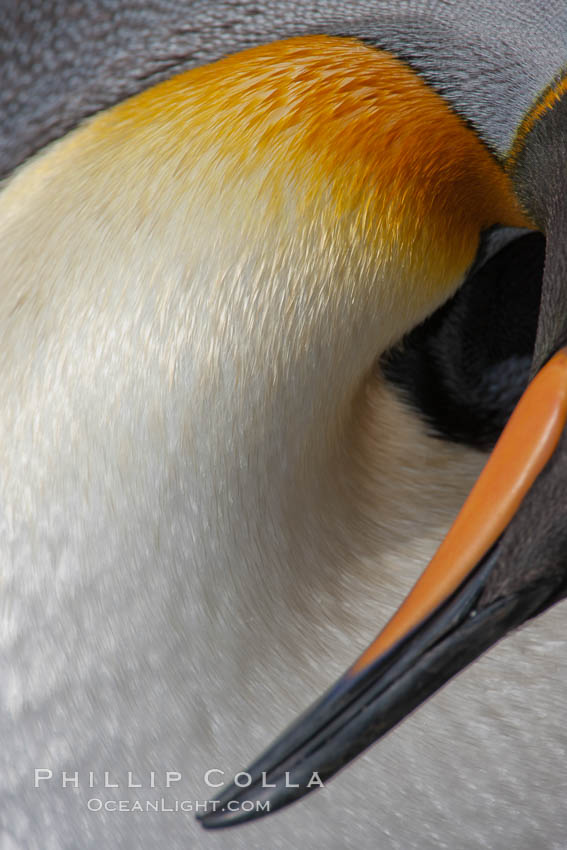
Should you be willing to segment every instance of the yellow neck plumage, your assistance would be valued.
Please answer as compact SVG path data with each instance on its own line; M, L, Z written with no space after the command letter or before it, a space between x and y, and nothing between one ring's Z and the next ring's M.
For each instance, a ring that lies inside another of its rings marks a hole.
M317 382L321 416L332 416L344 399L350 401L376 355L455 291L476 253L480 230L494 224L526 225L506 176L476 136L424 82L397 59L350 39L314 36L261 46L178 76L101 114L37 157L12 178L0 197L0 251L4 268L4 346L21 338L22 326L32 340L40 328L60 345L84 315L86 332L100 339L110 334L139 367L158 359L167 382L185 375L188 402L196 413L198 395L223 396L229 409L269 421L268 406L292 382L298 410L308 408ZM279 420L286 406L282 400L273 416Z

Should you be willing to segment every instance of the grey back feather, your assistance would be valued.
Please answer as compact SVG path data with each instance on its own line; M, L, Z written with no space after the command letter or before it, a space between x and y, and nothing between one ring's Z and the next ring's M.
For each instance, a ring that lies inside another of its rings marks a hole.
M415 66L433 86L442 92L496 153L505 154L520 118L540 92L567 61L567 5L560 0L540 5L528 0L346 0L266 0L262 2L222 0L4 0L0 26L0 176L5 175L47 143L65 134L84 118L181 71L257 44L299 34L326 33L357 36L390 50Z

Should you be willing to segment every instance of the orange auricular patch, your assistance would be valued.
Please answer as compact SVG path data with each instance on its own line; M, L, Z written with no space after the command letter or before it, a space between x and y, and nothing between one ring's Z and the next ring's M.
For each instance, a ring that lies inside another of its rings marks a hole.
M507 166L508 170L513 169L518 157L527 137L537 122L547 112L553 109L567 92L567 74L564 75L544 91L542 95L536 103L524 118L517 132L509 154L507 160Z
M187 145L187 162L195 162L195 155L208 154L227 180L254 182L285 214L283 199L294 191L296 208L304 210L306 221L313 220L314 209L338 238L361 238L365 246L388 253L410 275L443 282L463 273L475 255L480 230L496 223L517 226L530 226L516 200L508 177L471 130L412 70L391 55L349 38L309 36L272 43L245 51L182 74L124 102L102 116L91 128L108 134L113 124L121 135L145 133L155 151L179 153Z

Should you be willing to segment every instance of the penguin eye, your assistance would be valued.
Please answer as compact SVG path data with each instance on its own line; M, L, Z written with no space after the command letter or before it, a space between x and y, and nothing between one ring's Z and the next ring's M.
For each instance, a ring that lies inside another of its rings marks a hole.
M454 297L408 335L401 343L383 355L381 365L387 378L421 414L434 434L440 437L482 449L492 448L527 384L535 340L544 265L545 239L541 233L498 227L483 234L477 257L463 286Z

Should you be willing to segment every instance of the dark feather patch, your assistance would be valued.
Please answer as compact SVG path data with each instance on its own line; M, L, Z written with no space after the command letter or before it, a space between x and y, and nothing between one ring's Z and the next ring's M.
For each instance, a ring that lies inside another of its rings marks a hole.
M485 234L478 259L468 278L455 297L409 334L400 345L383 356L381 366L388 380L400 388L408 400L422 415L436 434L446 439L487 450L494 444L527 383L536 334L544 262L545 240L540 233L515 232L515 237L494 252L489 243L499 234Z

